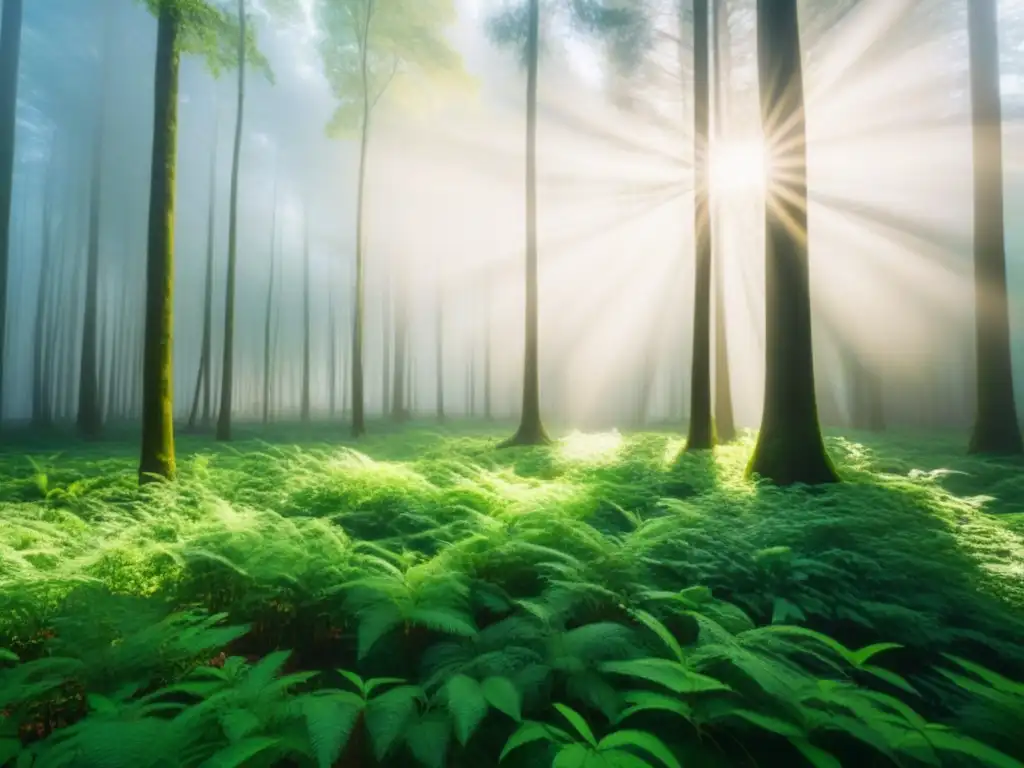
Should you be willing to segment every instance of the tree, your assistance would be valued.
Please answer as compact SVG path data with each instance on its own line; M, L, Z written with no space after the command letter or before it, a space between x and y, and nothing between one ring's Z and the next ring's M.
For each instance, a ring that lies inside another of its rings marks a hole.
M310 284L310 261L309 240L308 201L304 208L303 265L303 355L300 412L301 421L307 424L310 418L311 394L311 307Z
M539 0L529 0L527 5L525 58L527 67L526 161L526 193L525 313L525 340L522 403L519 427L512 437L501 443L502 447L522 445L539 445L551 442L541 420L539 386L538 283L538 263L536 217L536 127L540 13ZM492 21L492 37L505 42L514 40L521 21L515 16L506 14Z
M365 194L368 150L375 112L384 96L398 83L429 77L462 74L460 59L444 38L444 27L455 20L453 0L317 0L317 8L327 34L320 49L328 81L339 103L328 126L328 133L337 137L355 134L359 143L356 197L355 274L351 360L352 433L356 438L366 432L363 351L365 308Z
M716 444L711 399L710 332L711 268L711 237L709 207L709 131L710 113L709 64L709 15L708 0L693 0L694 33L694 202L695 284L693 326L693 345L691 369L691 403L688 435L686 447L688 451L710 449Z
M146 5L157 17L157 41L154 78L154 113L149 210L142 379L142 434L139 471L140 484L158 478L172 479L175 474L173 419L173 322L175 181L177 153L177 119L179 66L181 53L203 54L210 72L217 75L224 66L238 62L231 40L243 39L251 53L259 56L251 36L241 34L229 16L204 0L145 0Z
M13 198L13 175L15 144L17 102L23 10L23 0L4 0L3 5L0 32L0 423L3 418L5 362L7 347L7 305L11 220L11 210Z
M1024 447L1018 422L1013 385L1006 269L1002 157L1002 129L996 0L967 0L968 13L974 168L974 247L977 398L975 420L969 446L970 454L1024 454Z
M234 330L237 254L237 227L238 183L245 98L245 73L247 58L251 63L260 65L269 80L274 80L265 60L254 61L247 56L248 42L245 0L238 0L237 13L237 49L238 73L237 106L229 199L228 256L225 296L225 312L221 391L216 436L218 441L226 441L231 439L231 428L233 388Z
M760 106L767 153L773 168L785 168L785 179L772 178L765 193L766 243L765 291L766 305L766 361L764 401L761 428L747 471L781 485L797 483L813 484L835 482L838 478L824 446L818 419L815 394L807 242L806 136L803 97L803 82L797 6L797 0L757 0L757 35Z

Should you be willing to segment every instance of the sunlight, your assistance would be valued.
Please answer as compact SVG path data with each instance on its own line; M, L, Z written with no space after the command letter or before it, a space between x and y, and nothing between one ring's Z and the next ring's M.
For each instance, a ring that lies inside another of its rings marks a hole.
M713 144L710 157L710 182L712 195L746 192L758 192L764 189L769 170L763 142L759 140L744 140L740 141L729 141Z
M560 459L570 462L584 464L605 464L613 462L617 457L623 446L623 437L616 429L606 432L589 434L578 432L573 432L559 441L558 450L558 455Z

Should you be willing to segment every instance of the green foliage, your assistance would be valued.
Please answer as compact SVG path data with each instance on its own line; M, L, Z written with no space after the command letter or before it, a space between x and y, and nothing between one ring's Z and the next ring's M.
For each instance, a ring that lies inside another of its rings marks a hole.
M422 95L426 83L468 83L460 57L445 39L445 28L456 20L453 0L316 0L316 12L326 33L319 48L327 78L338 104L327 130L333 136L358 135L365 117L371 114L385 94L391 92L408 99L418 93Z
M230 10L208 0L141 0L154 15L158 15L162 9L168 8L174 13L179 25L178 45L181 53L203 57L209 70L215 77L238 66L239 28L237 15ZM252 25L247 27L245 56L247 65L255 69L273 83L274 77L269 63L258 47Z
M46 444L0 458L0 759L36 766L207 765L412 766L510 765L717 766L754 760L763 765L1021 766L1024 688L1019 647L1021 594L1012 577L1024 556L1016 519L982 511L970 476L990 487L997 468L960 457L965 474L934 473L945 458L833 440L849 484L817 492L763 488L742 479L747 443L717 449L714 460L678 454L682 441L665 436L571 435L550 447L495 453L490 436L448 437L412 431L401 438L371 437L360 455L345 447L241 444L184 461L178 483L136 488L133 451L117 445L69 447L59 456Z

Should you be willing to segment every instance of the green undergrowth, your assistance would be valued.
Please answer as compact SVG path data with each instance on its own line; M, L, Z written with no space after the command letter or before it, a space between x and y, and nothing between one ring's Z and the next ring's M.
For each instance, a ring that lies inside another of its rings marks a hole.
M827 441L845 482L837 487L776 489L743 478L752 435L707 455L686 455L676 434L569 433L550 447L496 451L494 429L389 431L355 443L283 428L221 446L197 435L180 438L178 482L137 489L134 444L27 441L0 452L0 649L0 756L27 766L262 765L431 766L553 765L557 768L699 765L974 765L1021 766L1024 750L1024 667L1024 475L1019 464L964 456L960 441L942 438L834 436Z

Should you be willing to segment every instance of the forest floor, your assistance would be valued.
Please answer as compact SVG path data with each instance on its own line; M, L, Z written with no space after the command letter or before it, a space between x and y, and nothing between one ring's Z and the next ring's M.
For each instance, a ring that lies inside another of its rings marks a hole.
M0 645L27 659L61 652L105 668L96 686L137 673L141 661L117 657L118 672L102 633L144 632L145 605L198 606L252 626L248 635L218 644L252 661L278 648L293 648L292 669L348 668L427 683L440 667L427 642L446 637L474 637L515 603L565 631L614 616L616 602L709 587L717 605L739 606L740 625L717 616L732 631L777 624L808 626L854 648L886 640L904 646L887 653L888 667L914 683L914 707L934 720L964 720L952 693L930 672L950 651L1024 681L1024 472L1019 462L967 457L963 436L830 435L826 441L845 483L829 487L780 489L750 482L742 474L754 440L750 434L705 456L682 453L683 437L669 432L568 434L546 448L494 450L506 430L477 424L445 429L416 425L380 430L355 444L345 439L345 427L275 427L264 435L243 426L231 445L196 435L178 436L178 483L137 490L135 436L89 444L52 438L0 448ZM969 733L1022 760L1022 742L984 717ZM577 692L581 711L605 711L600 692ZM471 594L448 577L490 585ZM1016 691L1016 716L1024 719L1024 689ZM361 598L342 586L365 578ZM772 738L795 736L763 724ZM410 628L420 626L425 635L408 642ZM404 625L408 645L391 630ZM492 765L491 757L466 764Z

